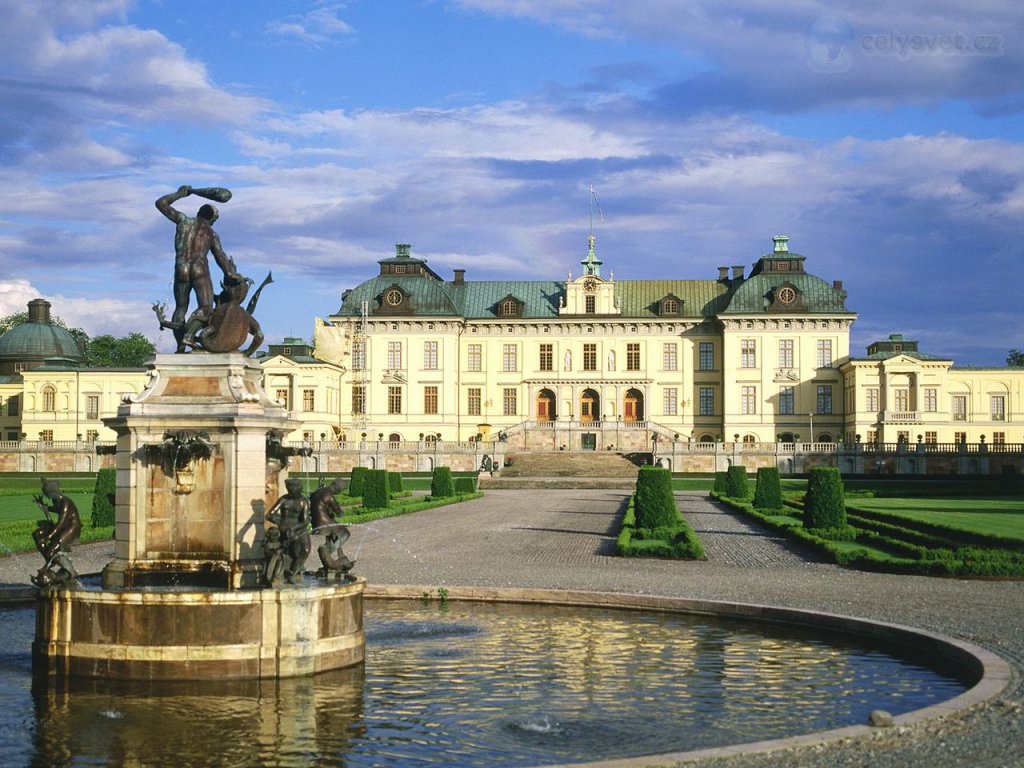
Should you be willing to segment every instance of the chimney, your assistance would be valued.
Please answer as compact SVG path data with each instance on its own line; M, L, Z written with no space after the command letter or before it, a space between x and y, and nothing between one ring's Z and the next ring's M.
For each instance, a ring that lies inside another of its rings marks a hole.
M718 268L719 272L718 281L721 282L728 282L728 267L720 266Z
M453 269L454 275L453 285L463 285L465 281L464 278L466 270L464 269Z
M396 257L400 259L406 259L410 258L411 244L405 243L396 243Z
M733 274L732 276L734 281L740 281L744 279L744 274L743 276L744 269L744 265L733 265L732 268Z
M843 292L843 280L833 280L833 286L834 290L838 292Z
M774 253L788 253L788 236L784 235L777 235L773 237L774 247Z
M45 324L51 324L50 313L51 303L45 300L36 298L28 303L28 318L29 322Z

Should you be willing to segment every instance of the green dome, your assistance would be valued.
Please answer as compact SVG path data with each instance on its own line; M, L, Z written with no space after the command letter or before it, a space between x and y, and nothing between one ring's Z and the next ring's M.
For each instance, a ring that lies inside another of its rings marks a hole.
M84 356L74 336L67 330L51 323L49 313L49 302L37 299L29 303L29 321L10 329L0 337L0 363L39 363L48 358L58 357L80 362L84 360Z

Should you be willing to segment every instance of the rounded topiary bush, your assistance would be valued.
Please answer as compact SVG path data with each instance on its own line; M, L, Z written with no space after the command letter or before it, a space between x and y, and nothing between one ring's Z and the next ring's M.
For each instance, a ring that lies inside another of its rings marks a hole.
M353 467L351 471L347 492L348 496L357 498L363 496L366 479L368 474L371 471L368 467Z
M757 472L753 506L759 509L781 509L783 505L779 472L777 467L761 467Z
M434 498L444 498L454 496L455 492L451 471L449 467L436 467L433 471L432 475L431 490L430 495Z
M743 465L733 465L728 468L726 475L726 495L731 498L738 499L746 499L750 497L749 486L746 469Z
M678 526L678 513L671 487L671 473L664 467L645 466L640 468L637 479L635 504L636 528L652 529L661 526Z
M404 491L402 475L398 472L388 472L389 489L392 494L402 493Z
M454 479L454 489L456 494L470 494L476 492L476 482L474 478L470 477L459 477Z
M818 467L811 470L804 502L804 526L809 529L842 529L847 526L844 487L839 470L833 467Z
M366 509L380 509L387 508L390 504L389 478L387 470L368 469L366 473L362 495L363 501L362 506Z
M716 494L727 495L727 490L728 486L727 481L727 477L725 472L715 472L713 490Z
M94 528L113 526L115 521L116 470L112 468L102 468L97 472L92 503L91 518L91 523Z

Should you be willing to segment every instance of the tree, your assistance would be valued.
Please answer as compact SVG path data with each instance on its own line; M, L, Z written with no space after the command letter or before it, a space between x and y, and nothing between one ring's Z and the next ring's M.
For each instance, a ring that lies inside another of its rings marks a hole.
M156 351L155 345L139 332L132 332L120 339L108 334L98 336L90 340L86 347L86 360L88 365L94 367L142 367Z
M1024 367L1024 351L1016 349L1010 349L1008 355L1006 362L1008 366L1015 367Z

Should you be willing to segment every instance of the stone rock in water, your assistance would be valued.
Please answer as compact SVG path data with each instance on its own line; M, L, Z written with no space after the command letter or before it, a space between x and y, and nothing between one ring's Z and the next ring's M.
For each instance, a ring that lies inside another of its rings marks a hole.
M888 712L884 710L876 709L869 714L869 724L874 727L892 727L894 724L893 716Z

